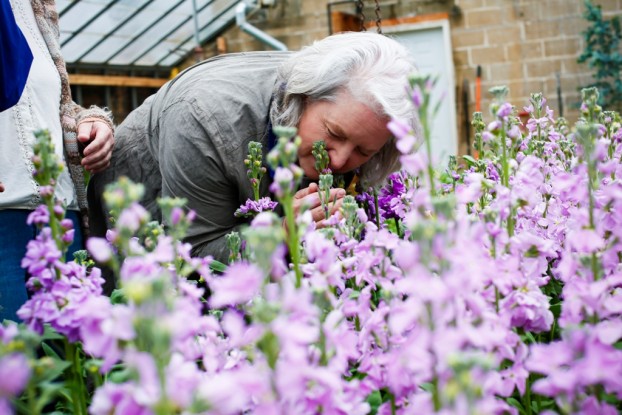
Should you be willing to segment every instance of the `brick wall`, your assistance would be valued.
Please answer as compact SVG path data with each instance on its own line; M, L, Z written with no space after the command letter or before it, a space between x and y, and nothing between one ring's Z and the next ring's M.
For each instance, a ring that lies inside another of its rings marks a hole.
M559 115L560 103L565 117L571 122L577 121L580 98L580 87L592 82L592 74L585 64L578 64L577 59L585 47L582 32L588 26L582 15L584 11L583 0L456 0L456 4L461 10L461 15L451 21L454 58L457 81L470 80L470 99L469 111L474 111L475 77L477 64L482 66L482 109L486 117L489 103L488 88L497 85L507 85L510 90L509 101L520 107L528 104L530 92L541 92L547 97L549 106ZM595 0L594 4L600 4L606 17L622 14L622 0ZM558 100L558 78L561 96Z
M557 88L559 84L564 115L573 123L578 115L577 108L580 96L579 87L591 83L592 75L588 67L575 61L584 48L582 33L588 23L581 17L584 9L582 0L393 0L380 0L383 19L425 15L429 13L446 12L450 15L451 36L456 77L456 103L461 154L466 152L466 139L463 129L464 115L475 111L475 82L477 65L481 65L481 108L486 118L489 104L488 88L498 85L507 85L510 90L509 100L519 108L528 105L530 92L543 92L552 108L559 114ZM281 41L293 50L328 35L327 0L278 0L275 8L261 11L249 16L249 22ZM223 33L228 52L269 49L269 48L235 27ZM605 16L622 15L622 0L593 0L601 5ZM469 84L467 113L461 102L462 89L465 79ZM374 1L366 0L364 12L368 19L374 19ZM354 4L343 4L333 9L354 13ZM205 45L208 54L215 52L214 45Z

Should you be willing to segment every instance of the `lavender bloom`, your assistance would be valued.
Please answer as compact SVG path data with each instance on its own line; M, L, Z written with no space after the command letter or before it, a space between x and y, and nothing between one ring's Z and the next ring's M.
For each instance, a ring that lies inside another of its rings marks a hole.
M20 353L12 353L0 357L0 398L8 398L17 397L25 388L31 375L31 369L27 357Z
M241 262L237 262L230 265L222 277L215 277L209 282L210 286L213 290L213 294L210 300L210 306L216 308L245 303L251 300L258 292L264 277L262 270L257 266L253 264Z
M264 197L256 201L249 199L242 205L238 208L234 214L237 217L253 217L259 213L266 211L273 211L279 203L273 201L268 197Z
M49 223L49 213L48 209L46 205L39 205L34 211L29 214L27 220L27 224L30 225L35 224L41 226L45 225Z
M402 154L409 154L416 148L417 140L408 124L400 120L396 119L392 119L387 125L388 128L391 132L397 139L396 146Z
M372 194L368 192L361 192L355 196L356 201L361 205L362 205L366 212L369 217L374 218L376 214L375 207L375 203L374 198Z
M536 332L536 333L549 330L553 321L553 315L549 308L548 298L542 292L536 284L530 281L526 284L513 291L502 300L500 313L502 317L510 319L509 324L513 327L521 327L528 331Z
M107 262L111 259L114 252L110 244L103 238L90 237L86 242L86 245L89 252L95 260L103 263Z
M403 218L407 209L405 205L407 202L405 199L407 189L404 180L405 178L402 173L393 173L387 179L388 183L380 189L378 197L378 204L381 216L385 219L390 219L392 218L399 219Z
M588 388L597 385L602 385L606 390L619 396L622 392L622 352L607 344L603 344L595 335L584 330L575 330L566 333L561 341L548 344L535 344L531 346L530 355L526 362L526 367L531 371L545 375L545 377L536 381L533 386L533 390L545 396L553 396L572 401L583 395Z
M89 410L91 415L108 415L112 414L119 415L152 415L155 413L143 403L139 403L135 395L135 391L136 387L130 383L117 384L108 382L101 387L97 388L93 397Z
M92 297L85 302L80 315L82 322L80 329L80 335L84 350L93 356L104 359L100 370L104 373L109 371L111 367L121 359L122 353L120 344L124 341L129 341L135 338L134 326L132 322L134 315L133 311L127 306L119 304L113 306L107 297Z
M294 174L291 169L282 167L277 167L274 174L274 180L270 187L270 191L276 195L279 199L292 192L294 183Z
M117 229L128 229L131 233L135 233L139 228L143 224L147 222L149 218L149 214L146 209L136 202L134 202L131 206L123 210L119 216L115 224Z

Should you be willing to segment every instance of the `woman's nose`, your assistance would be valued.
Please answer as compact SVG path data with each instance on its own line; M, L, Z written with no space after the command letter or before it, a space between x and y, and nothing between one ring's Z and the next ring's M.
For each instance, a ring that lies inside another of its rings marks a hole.
M352 149L350 145L346 144L340 144L329 150L330 162L330 166L332 171L338 171L342 169L347 163L352 153Z

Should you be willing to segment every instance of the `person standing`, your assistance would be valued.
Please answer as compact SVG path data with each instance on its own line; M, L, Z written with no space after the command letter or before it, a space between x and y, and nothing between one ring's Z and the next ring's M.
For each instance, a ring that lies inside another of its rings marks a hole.
M68 208L67 215L74 223L75 239L67 255L83 247L83 231L87 229L87 207L84 169L94 174L108 168L114 143L114 127L111 114L107 110L96 107L85 109L73 102L65 63L61 55L59 36L58 17L55 0L1 0L3 27L3 35L15 35L18 43L2 42L1 62L10 62L28 49L31 56L31 63L15 70L22 72L9 79L3 71L4 82L15 82L22 78L26 80L20 93L1 97L0 110L0 322L5 319L17 320L16 312L27 299L25 284L26 274L20 265L28 241L35 237L37 229L26 224L27 217L41 202L38 186L32 175L34 169L32 159L35 130L45 129L49 131L57 154L67 166L58 179L55 196ZM20 40L23 45L16 48Z

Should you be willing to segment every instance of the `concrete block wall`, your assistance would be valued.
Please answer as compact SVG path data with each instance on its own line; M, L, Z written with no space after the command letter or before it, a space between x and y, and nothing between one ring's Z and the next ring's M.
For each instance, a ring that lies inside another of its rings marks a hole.
M455 4L461 9L461 15L452 19L451 29L457 84L461 85L463 79L469 80L470 88L469 112L475 111L475 79L476 69L479 64L482 70L482 97L481 108L486 118L490 101L489 88L498 85L507 85L510 89L508 100L519 108L529 104L529 95L534 92L542 92L557 116L563 107L563 115L572 123L577 120L580 101L580 87L587 85L593 81L591 70L584 64L577 63L577 59L584 49L585 45L582 32L587 28L588 23L583 17L584 5L582 0L456 0ZM593 0L601 6L605 17L609 18L615 15L622 15L622 0ZM561 94L558 98L558 78ZM462 142L462 151L467 150Z
M559 115L560 103L565 117L572 123L577 119L580 96L579 87L592 82L592 73L586 64L577 64L577 59L585 47L582 32L588 26L582 15L585 9L582 0L380 0L383 20L442 12L449 14L456 79L456 104L461 155L467 152L463 122L465 114L470 115L476 109L475 94L476 67L481 65L481 109L487 119L490 96L487 91L493 86L507 85L510 90L508 100L520 109L529 104L529 93L541 92L547 97L549 106ZM263 10L249 16L249 22L283 42L293 51L328 34L327 0L277 0L277 7ZM269 49L269 48L234 26L223 34L229 52ZM622 0L592 0L602 7L605 17L622 14ZM365 14L372 24L375 17L373 0L365 0ZM462 87L466 79L469 85L467 109L461 104ZM335 10L354 12L354 3L335 6ZM561 91L561 100L557 96L558 78ZM206 51L216 49L206 44Z

